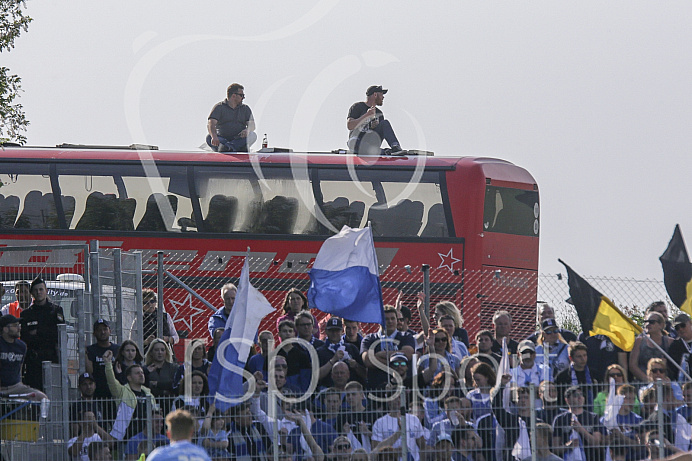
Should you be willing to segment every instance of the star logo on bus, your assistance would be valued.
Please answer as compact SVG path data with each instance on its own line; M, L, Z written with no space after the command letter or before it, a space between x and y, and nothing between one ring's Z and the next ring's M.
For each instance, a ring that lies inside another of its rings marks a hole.
M174 324L178 324L182 323L192 334L193 328L193 318L198 315L205 313L205 309L195 307L192 302L192 297L190 293L187 293L187 296L181 301L177 301L173 299L168 300L172 306L174 313L170 316L173 318ZM184 313L190 313L189 320L185 318Z
M438 253L441 259L441 265L437 268L442 268L447 267L452 273L454 270L454 264L460 261L460 259L454 257L452 247L447 254Z

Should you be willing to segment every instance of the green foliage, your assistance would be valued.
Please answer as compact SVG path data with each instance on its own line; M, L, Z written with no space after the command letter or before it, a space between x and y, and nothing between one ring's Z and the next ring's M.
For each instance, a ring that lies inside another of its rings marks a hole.
M22 105L15 102L21 90L21 79L16 75L10 73L8 68L0 66L0 143L12 141L20 143L26 142L26 137L22 135L29 123L24 114ZM0 0L0 52L13 49L15 41L22 31L27 31L28 26L32 19L24 14L22 10L26 3L22 0Z
M582 328L575 307L570 304L565 304L563 309L556 310L556 319L560 327L571 331L578 335L582 330ZM643 328L645 315L644 314L644 309L636 306L618 306L622 312L636 324Z

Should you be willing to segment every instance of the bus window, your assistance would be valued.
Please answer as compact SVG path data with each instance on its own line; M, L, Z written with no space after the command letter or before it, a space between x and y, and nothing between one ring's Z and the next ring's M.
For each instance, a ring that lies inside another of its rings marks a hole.
M62 227L61 221L64 216L66 225L70 224L74 212L75 202L74 197L62 193L62 200L63 216L59 216L52 190L48 164L2 164L1 168L2 184L0 202L0 227L5 228L32 229L58 229Z
M372 170L359 169L351 172L341 169L325 169L319 170L319 185L323 198L323 207L326 216L332 226L330 233L337 231L345 224L354 227L364 227L370 221L375 236L390 237L448 237L449 235L442 203L440 184L440 173L434 172L370 169Z
M71 225L72 229L83 230L156 231L160 232L180 230L176 215L190 216L192 207L187 190L174 193L168 191L170 183L186 184L185 168L162 165L124 165L110 164L94 166L94 165L59 165L58 170L59 183L64 195L74 196L76 200L75 217Z
M484 215L484 227L485 231L528 236L538 236L539 228L539 215L538 192L534 191L523 190L491 186L487 186L485 194Z
M249 167L236 167L221 171L217 168L200 167L195 169L195 181L204 223L204 230L208 232L244 232L264 234L301 234L309 224L315 204L312 189L306 173L303 179L294 176L294 172L288 167L271 167L260 170L261 176Z

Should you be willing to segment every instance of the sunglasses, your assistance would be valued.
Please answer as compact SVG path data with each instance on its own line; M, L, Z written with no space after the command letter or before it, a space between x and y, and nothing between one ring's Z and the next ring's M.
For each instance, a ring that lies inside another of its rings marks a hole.
M553 329L549 330L545 330L545 334L557 334L558 330L556 329Z
M351 445L349 444L340 444L333 447L337 450L349 450L351 449Z
M623 374L619 372L615 372L617 373L609 373L609 377L617 378L619 377L623 377Z
M662 373L660 374L666 373L666 369L660 368L652 368L651 371L653 373Z
M403 361L396 361L391 363L391 365L395 367L402 366L406 366L408 365L407 362Z
M152 299L148 301L146 301L146 304L153 304L157 303L157 300L156 299Z
M241 97L241 99L244 99L245 97L245 95L241 93L233 93Z

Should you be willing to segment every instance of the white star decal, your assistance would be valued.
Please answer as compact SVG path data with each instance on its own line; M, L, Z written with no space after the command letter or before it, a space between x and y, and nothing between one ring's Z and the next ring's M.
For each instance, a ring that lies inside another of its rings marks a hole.
M450 248L449 252L446 254L438 253L441 259L441 263L439 268L447 267L452 273L454 270L453 265L461 260L456 258L452 254L454 249Z
M178 301L171 299L168 300L173 309L174 313L171 316L175 325L181 323L187 327L191 335L193 332L193 318L198 315L206 312L206 310L202 308L194 307L192 303L192 297L190 293L187 293L187 295L182 301ZM178 315L180 311L186 312L190 312L189 319Z

